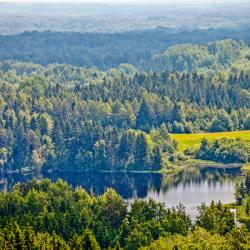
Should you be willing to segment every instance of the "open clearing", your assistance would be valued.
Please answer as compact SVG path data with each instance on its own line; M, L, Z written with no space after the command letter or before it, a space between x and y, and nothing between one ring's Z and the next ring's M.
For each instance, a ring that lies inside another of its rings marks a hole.
M171 134L171 138L177 141L178 143L178 149L183 152L185 149L190 148L195 148L199 147L199 145L202 139L205 138L210 142L220 138L239 138L243 140L248 141L249 141L250 144L250 130L246 130L242 131L222 132L211 133L207 133L187 134Z

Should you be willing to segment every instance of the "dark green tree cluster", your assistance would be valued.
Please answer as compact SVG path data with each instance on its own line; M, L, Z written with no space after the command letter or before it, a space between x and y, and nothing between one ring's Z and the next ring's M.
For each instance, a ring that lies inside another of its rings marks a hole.
M237 184L236 189L235 197L237 206L237 215L239 220L247 225L248 229L250 229L250 176L248 173L245 178L239 183L241 184Z
M250 195L250 175L247 175L245 179L238 184L236 188L236 192L235 195L237 204L242 204L242 202L245 197L245 196Z
M197 225L206 229L209 231L223 235L224 235L230 232L234 227L235 226L234 215L231 211L220 202L216 203L212 202L211 203L208 207L204 202L200 207L198 207L199 212L199 216L197 218Z
M164 205L151 200L147 201L135 200L131 205L129 210L124 200L113 189L108 189L103 195L96 197L90 195L80 187L73 189L60 179L53 183L47 179L40 181L35 180L15 185L12 192L6 193L0 193L0 243L1 249L80 249L84 250L115 249L135 250L151 244L160 239L171 240L173 236L182 239L199 232L208 236L202 240L210 242L212 235L223 239L224 235L241 234L242 239L238 244L244 244L249 241L243 228L235 229L233 214L219 203L213 203L209 206L203 205L199 208L199 216L196 224L192 224L190 217L186 214L185 209L182 205L166 209ZM234 241L227 244L237 244Z
M14 249L42 249L65 250L75 249L78 250L99 250L101 249L98 243L95 238L94 234L87 228L81 235L76 235L69 241L67 241L60 236L55 233L50 234L46 232L36 232L31 226L26 226L22 227L15 223L13 223L0 230L0 245L1 249L5 250Z
M202 140L201 145L196 155L197 158L205 160L209 160L214 161L226 163L246 163L250 161L250 146L249 141L243 141L239 139L229 139L224 138L216 140L213 142L209 142L205 139Z

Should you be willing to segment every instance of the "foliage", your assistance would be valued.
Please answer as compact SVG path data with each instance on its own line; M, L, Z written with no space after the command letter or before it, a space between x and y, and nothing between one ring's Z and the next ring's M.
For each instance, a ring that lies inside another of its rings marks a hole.
M247 174L243 181L239 184L237 184L236 189L235 197L237 206L237 219L247 225L248 229L250 228L250 175L248 174Z
M143 250L167 250L178 249L182 250L186 249L209 250L215 250L220 249L224 250L247 249L249 248L249 236L247 231L245 227L241 228L233 229L230 233L225 236L220 235L211 233L206 231L205 229L199 228L193 232L189 232L187 236L176 235L163 237L155 241L149 246L140 248Z
M80 249L84 250L115 249L138 249L142 247L146 249L154 249L158 244L161 250L165 248L166 243L170 247L178 246L182 250L184 241L190 247L195 245L197 249L208 249L214 240L214 247L226 245L221 249L241 249L249 244L249 236L244 228L236 228L234 222L234 215L220 203L207 205L203 204L198 209L199 213L196 225L192 224L190 216L186 214L185 209L182 205L172 208L165 208L164 204L153 201L136 200L131 203L131 207L128 211L128 206L122 198L112 189L108 189L103 195L96 197L90 195L80 187L73 189L60 179L53 183L47 179L41 181L33 180L29 182L16 184L10 193L0 193L0 245L1 249Z
M205 139L201 140L201 144L196 156L197 158L205 160L209 160L221 162L226 163L233 163L235 162L246 163L250 161L250 145L249 141L243 141L239 139L231 139L221 138L223 139L215 140L216 141L210 143Z
M18 35L0 36L0 60L18 60L24 62L33 62L37 64L46 65L56 63L87 67L97 67L103 70L117 67L121 64L131 64L141 69L156 71L191 69L192 66L195 70L204 66L213 66L213 68L221 69L233 60L237 58L239 51L243 46L235 42L230 43L229 40L225 42L218 42L207 45L183 45L171 48L170 51L163 53L168 47L178 44L184 44L188 43L201 44L227 38L238 39L242 39L248 44L250 40L249 33L249 28L238 31L217 29L186 31L174 32L166 28L157 28L151 29L110 34L108 33L89 33L67 32L54 32L50 31L42 32L25 32ZM171 64L164 63L165 54L171 54ZM86 20L78 29L82 29L91 20ZM158 60L155 60L155 54L164 53ZM183 68L183 60L187 60L188 66ZM126 23L131 21L129 17ZM8 18L5 15L4 21ZM242 63L241 59L237 64ZM7 21L5 25L10 25ZM68 24L64 22L64 27ZM88 25L93 29L93 25ZM115 23L112 18L112 24ZM197 58L196 53L200 55ZM78 19L75 23L79 23ZM98 25L102 22L98 21ZM51 30L50 26L47 30ZM218 65L214 64L218 61ZM70 29L73 29L71 24ZM24 28L20 27L21 31ZM172 54L175 54L173 59ZM41 24L49 21L47 20Z
M179 45L175 45L167 49L166 51L159 55L155 55L152 59L153 71L184 71L188 72L197 71L206 71L221 70L229 68L232 63L242 57L244 58L246 48L242 42L241 43L228 39L229 40L218 41L202 45L185 44Z
M213 201L208 207L206 204L202 204L199 208L198 206L199 215L197 218L197 225L202 227L214 233L218 233L219 234L224 235L231 231L235 226L234 215L228 208L224 206L219 202L216 205Z
M132 65L122 65L118 68L104 72L94 69L87 69L65 65L52 65L44 67L30 63L26 64L15 62L5 62L1 64L0 79L0 162L1 168L9 170L23 169L27 167L31 170L76 170L80 171L107 170L145 170L156 171L169 165L167 161L176 158L176 144L167 133L190 133L204 131L246 129L248 125L249 105L249 73L245 72L235 73L228 75L227 79L195 73L140 73Z

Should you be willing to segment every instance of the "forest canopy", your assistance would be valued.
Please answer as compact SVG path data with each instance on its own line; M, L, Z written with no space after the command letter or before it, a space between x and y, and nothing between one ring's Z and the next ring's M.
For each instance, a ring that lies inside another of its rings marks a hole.
M0 188L5 191L0 192L0 249L102 250L218 250L250 250L250 177L247 173L250 164L250 5L246 3L186 4L156 5L129 5L22 3L0 3ZM165 202L159 203L145 197L154 197ZM69 184L61 179L56 179L58 175L68 180ZM177 204L182 199L188 210L181 204ZM235 198L233 185L236 181ZM19 180L29 180L23 184ZM29 181L34 176L39 178Z
M203 131L216 132L249 129L249 111L250 97L249 92L250 72L246 70L222 72L216 74L167 72L159 73L141 72L132 65L125 64L107 71L102 71L66 65L53 64L45 67L37 64L14 61L5 61L0 64L0 114L1 118L0 127L0 164L5 169L64 170L144 170L157 171L172 164L168 164L178 159L177 144L170 138L169 133L191 133Z
M193 58L193 53L200 51L201 58L195 58L197 61L194 68L206 66L211 66L215 67L214 63L218 62L218 70L230 60L236 58L239 49L243 47L241 40L248 46L250 43L250 34L249 29L237 30L223 30L217 29L171 32L168 29L160 28L141 31L132 31L112 34L104 33L50 32L25 32L21 34L8 36L0 35L0 60L17 60L25 62L31 62L46 65L55 63L86 67L97 67L102 70L106 70L124 63L131 64L142 70L149 70L156 71L191 69L193 63L187 61L188 67L182 68L183 59ZM162 60L167 59L170 52L170 64L163 64ZM183 58L176 64L175 54ZM220 42L215 41L233 39L239 42L231 42L228 40ZM219 59L213 57L217 54L220 54ZM205 45L209 42L215 42L215 44ZM174 46L169 51L167 50L170 46ZM206 54L206 47L210 48Z
M138 249L170 249L192 247L195 243L196 249L248 249L250 240L245 226L236 227L234 220L234 214L226 207L219 203L213 202L209 205L202 204L198 208L198 218L193 223L182 204L172 208L166 208L163 203L158 203L152 200L145 201L139 200L132 201L130 210L124 201L113 189L107 189L103 195L96 197L89 194L81 187L73 189L60 179L53 183L47 179L40 181L35 180L15 185L13 191L8 193L0 193L0 211L1 215L0 226L0 245L1 249L47 248L52 249L84 249L88 250L113 249L133 250Z

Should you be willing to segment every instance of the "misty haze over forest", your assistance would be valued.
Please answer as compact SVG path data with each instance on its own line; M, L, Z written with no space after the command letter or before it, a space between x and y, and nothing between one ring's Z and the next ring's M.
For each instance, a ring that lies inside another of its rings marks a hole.
M141 4L134 5L128 4L102 4L80 3L74 4L62 3L58 4L54 3L32 3L28 4L22 3L14 3L0 2L0 34L11 34L20 33L26 31L63 31L111 33L116 32L151 29L158 27L163 27L174 31L217 28L223 28L234 29L247 27L250 23L250 3L223 3L211 4L207 3L199 4L167 4L163 5Z

